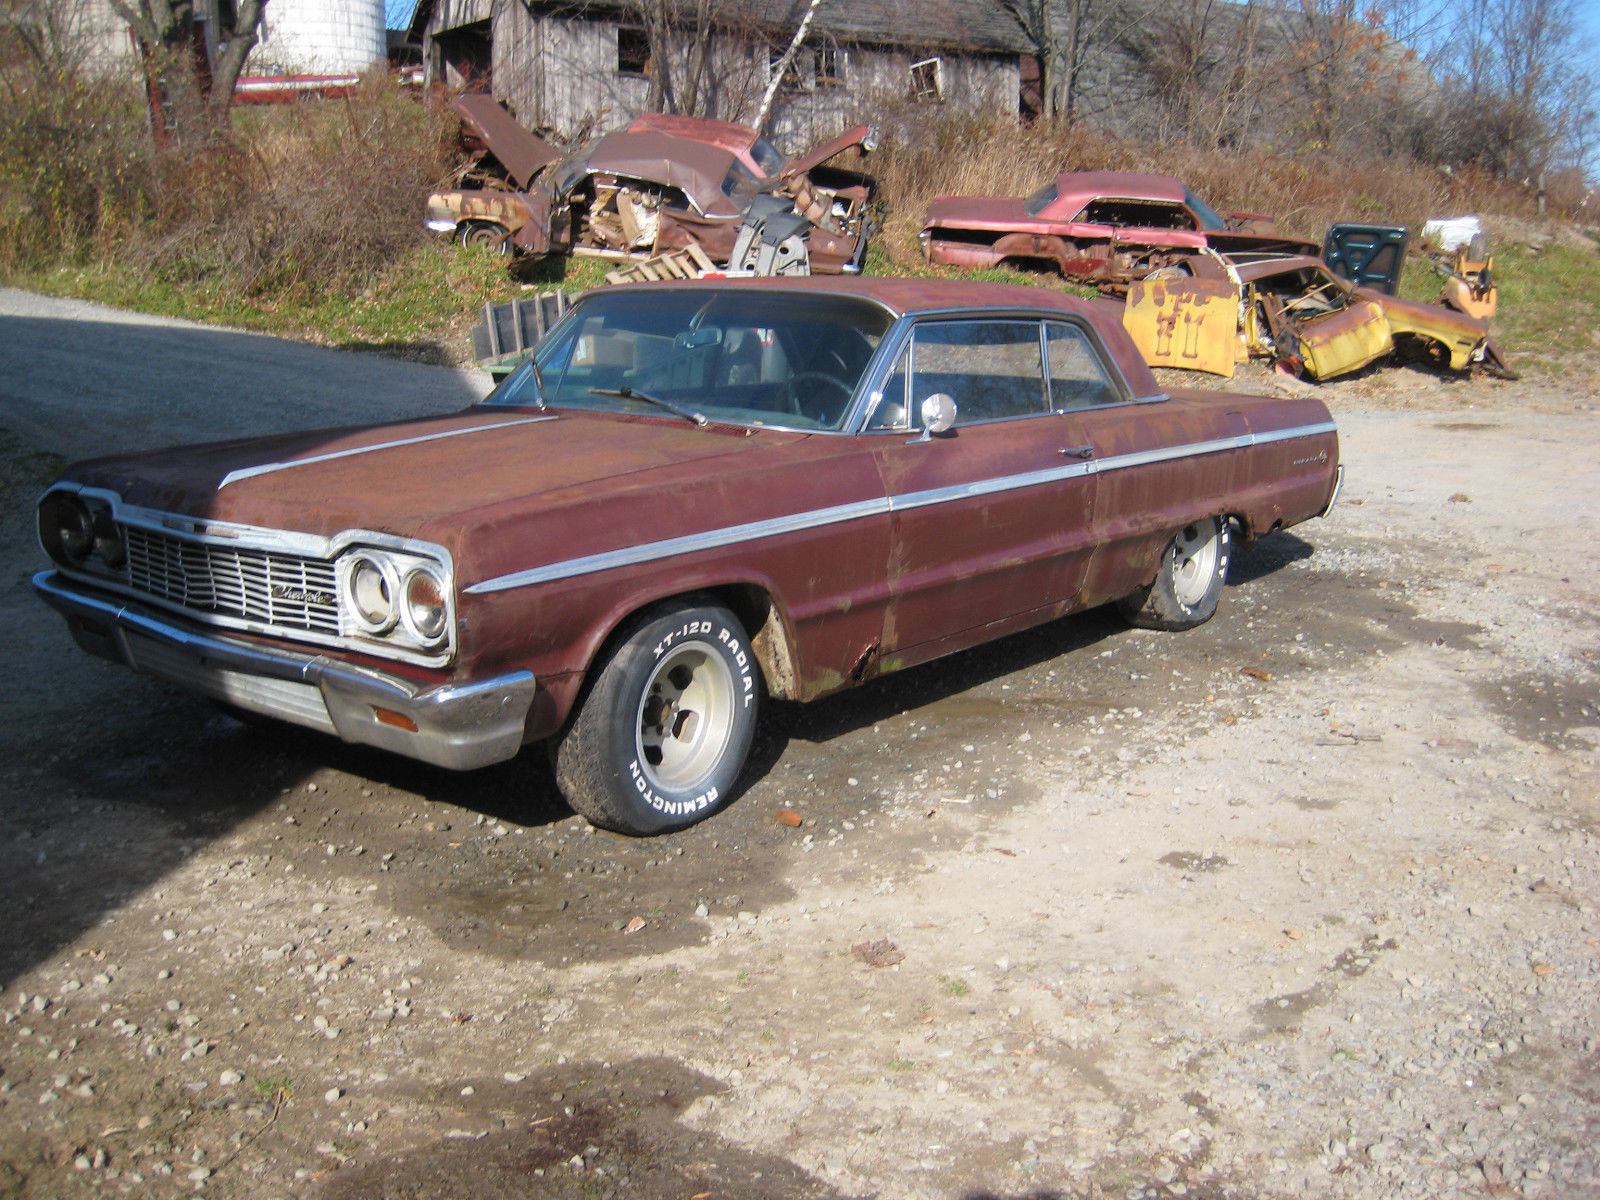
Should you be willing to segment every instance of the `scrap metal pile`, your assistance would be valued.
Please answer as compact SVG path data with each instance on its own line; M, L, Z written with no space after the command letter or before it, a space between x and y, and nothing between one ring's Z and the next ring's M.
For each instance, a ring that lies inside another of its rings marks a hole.
M454 101L471 156L450 187L428 197L426 225L467 245L482 244L504 253L585 255L627 260L663 258L692 248L728 273L773 274L853 273L860 270L872 229L869 207L877 188L871 176L828 164L846 154L865 155L876 145L871 127L858 126L796 158L786 159L752 128L721 121L656 114L644 114L627 126L565 151L523 128L489 95L468 94Z
M1148 364L1230 376L1250 358L1269 358L1282 372L1318 380L1345 374L1389 356L1456 371L1512 375L1488 332L1497 304L1493 262L1473 217L1428 223L1422 234L1445 285L1436 303L1418 303L1396 295L1410 240L1405 228L1359 224L1333 225L1323 244L1281 234L1269 214L1219 211L1171 176L1101 171L1059 174L1027 197L940 196L929 206L919 239L931 263L979 268L1006 263L1043 268L1125 300L1123 322ZM859 126L791 160L751 127L707 119L650 113L566 151L528 131L489 95L471 94L455 100L470 156L450 187L428 197L426 224L466 245L484 244L504 253L590 255L619 260L607 282L692 278L707 275L792 275L859 272L875 225L870 210L878 185L869 175L829 164L848 153L860 157L875 148L876 134Z

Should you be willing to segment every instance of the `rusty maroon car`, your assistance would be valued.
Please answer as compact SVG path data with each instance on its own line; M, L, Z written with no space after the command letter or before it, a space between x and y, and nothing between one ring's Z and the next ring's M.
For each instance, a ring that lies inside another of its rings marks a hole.
M93 460L71 467L39 502L39 537L53 564L33 581L84 649L235 706L447 767L478 768L548 741L560 787L573 807L596 824L636 835L676 829L709 815L735 795L764 697L804 701L1107 601L1140 625L1178 631L1206 621L1217 608L1234 543L1326 513L1341 481L1336 428L1321 401L1160 390L1120 326L1117 310L1036 289L941 281L813 279L613 287L582 297L521 369L462 414L383 427L342 429Z
M925 254L931 262L960 266L990 266L1008 262L1056 268L1066 278L1114 288L1163 270L1182 272L1190 259L1207 247L1222 253L1263 252L1319 255L1319 244L1279 235L1271 217L1254 213L1218 213L1178 179L1164 175L1098 171L1060 174L1027 197L939 196L930 204L920 236Z

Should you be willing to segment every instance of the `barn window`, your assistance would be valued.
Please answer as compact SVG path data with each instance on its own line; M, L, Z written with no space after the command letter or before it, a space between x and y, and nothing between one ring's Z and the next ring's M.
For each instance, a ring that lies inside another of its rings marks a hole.
M914 100L924 102L940 102L943 98L942 62L939 57L931 57L911 63L910 70L911 95Z
M649 76L651 55L649 37L645 30L639 28L619 27L617 31L617 71L621 76Z
M814 55L815 85L817 89L841 88L846 85L846 55L837 45L823 45L815 48Z

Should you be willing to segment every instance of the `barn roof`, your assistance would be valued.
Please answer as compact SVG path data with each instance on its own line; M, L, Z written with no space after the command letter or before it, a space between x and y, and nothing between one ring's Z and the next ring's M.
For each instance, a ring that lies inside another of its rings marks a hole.
M944 50L1011 55L1031 53L1031 46L1018 21L998 0L823 0L813 21L813 37L824 34L839 42L889 46L932 54ZM809 0L713 0L712 7L718 18L737 25L748 21L780 37L791 34L803 16ZM532 10L556 16L584 14L614 16L630 11L624 0L589 0L579 5L570 0L523 0ZM446 28L483 18L482 5L458 4L444 7L461 11L457 19L440 22ZM409 0L385 0L391 16ZM675 0L691 16L696 0Z

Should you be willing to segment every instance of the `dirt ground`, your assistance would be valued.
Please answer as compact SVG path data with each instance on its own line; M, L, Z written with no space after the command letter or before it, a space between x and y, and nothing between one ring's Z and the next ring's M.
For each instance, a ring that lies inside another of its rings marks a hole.
M0 1196L766 1199L770 1198L1337 1197L1600 1196L1600 559L1600 432L1595 384L1455 382L1404 369L1322 387L1339 420L1349 482L1335 512L1240 554L1217 619L1185 635L1134 631L1095 611L808 706L768 705L744 797L693 831L645 842L594 832L563 808L542 758L456 776L286 729L241 725L192 698L83 655L26 585L43 560L31 534L31 502L65 454L272 425L274 386L309 404L299 381L320 364L262 338L230 344L255 370L250 389L201 392L215 334L168 322L117 330L126 361L161 353L169 409L159 430L127 428L124 400L78 384L54 336L85 317L10 292L1 306L0 608L10 677L0 721ZM451 404L462 377L382 363L397 412ZM1297 387L1251 372L1241 387Z

